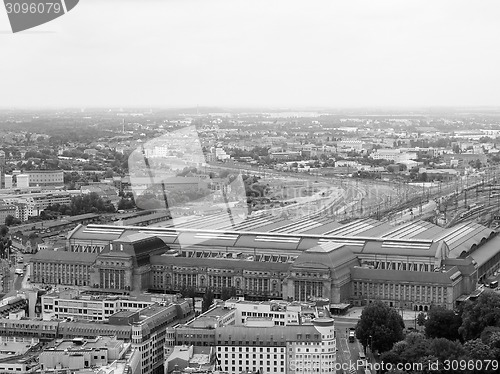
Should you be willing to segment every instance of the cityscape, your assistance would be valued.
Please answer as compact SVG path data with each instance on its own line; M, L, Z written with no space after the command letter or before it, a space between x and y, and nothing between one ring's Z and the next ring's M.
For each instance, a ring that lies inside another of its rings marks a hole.
M398 372L409 372L446 371L446 360L468 363L453 372L496 372L498 355L500 239L496 236L500 226L500 116L494 111L426 113L298 112L223 111L200 107L180 112L150 109L3 111L0 118L1 207L2 243L0 335L3 343L0 371L28 373L353 373ZM471 367L484 359L490 368Z
M4 0L0 13L0 374L495 374L500 372L500 100L499 1L454 0L208 0Z

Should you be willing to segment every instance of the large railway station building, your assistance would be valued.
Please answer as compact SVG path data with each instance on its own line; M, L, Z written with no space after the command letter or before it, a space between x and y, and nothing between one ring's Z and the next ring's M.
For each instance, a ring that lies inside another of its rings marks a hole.
M378 299L393 307L426 311L434 304L451 308L476 290L478 283L500 267L500 239L494 231L475 223L465 223L446 229L424 221L414 221L398 226L393 226L371 219L355 221L345 225L324 218L291 222L255 217L231 229L209 226L216 225L215 219L209 220L205 218L174 227L146 227L99 225L80 225L68 235L66 247L55 251L41 250L32 259L33 272L31 282L39 283L86 286L104 291L139 293L145 290L160 292L177 292L190 287L200 294L210 287L219 296L226 287L239 296L255 300L278 299L293 301L308 301L315 298L328 299L332 304L347 303L354 305L366 305Z

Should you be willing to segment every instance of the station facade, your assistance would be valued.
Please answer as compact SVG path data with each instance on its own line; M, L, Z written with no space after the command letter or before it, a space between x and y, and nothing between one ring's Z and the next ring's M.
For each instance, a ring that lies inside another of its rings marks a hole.
M393 307L425 311L433 305L441 305L452 309L458 299L474 292L481 278L499 268L500 238L495 237L495 232L475 223L465 224L449 229L443 229L425 222L416 221L408 225L386 228L377 234L373 228L377 223L363 220L363 222L349 225L350 232L343 228L343 235L338 235L339 227L327 234L291 233L270 233L172 228L92 225L78 227L70 233L66 247L56 256L53 251L41 251L34 256L32 282L46 283L47 268L62 276L51 279L55 284L82 285L108 291L139 293L145 290L168 293L191 290L200 295L209 287L218 297L225 292L255 300L280 299L290 301L309 301L313 299L328 299L331 304L344 303L361 306L379 300ZM352 230L356 226L366 228L353 235ZM369 229L372 236L363 236ZM487 253L481 248L490 248Z

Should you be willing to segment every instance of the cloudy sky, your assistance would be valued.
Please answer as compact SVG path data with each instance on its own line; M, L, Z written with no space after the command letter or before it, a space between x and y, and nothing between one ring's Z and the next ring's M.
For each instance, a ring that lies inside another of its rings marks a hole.
M65 16L29 31L12 35L5 10L0 9L0 107L87 106L156 106L297 107L430 106L500 106L500 24L499 20L500 3L496 0L467 1L455 0L376 0L80 0L80 4Z

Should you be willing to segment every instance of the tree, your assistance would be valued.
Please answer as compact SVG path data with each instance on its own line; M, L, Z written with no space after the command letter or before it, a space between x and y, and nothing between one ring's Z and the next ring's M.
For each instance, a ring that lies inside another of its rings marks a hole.
M453 342L443 338L428 339L423 334L414 332L408 334L403 341L397 342L390 351L382 353L380 360L386 362L394 364L401 363L424 363L423 370L418 373L442 373L434 367L434 371L429 370L429 362L442 362L447 359L452 360L458 360L462 358L465 352L461 344L457 341ZM410 373L416 373L412 371Z
M133 199L121 198L118 204L118 209L121 210L126 210L135 208L135 203Z
M112 178L114 173L113 174L113 170L111 168L107 168L107 169L104 175L104 178Z
M12 244L11 240L7 235L9 231L8 227L4 226L0 226L0 256L1 258L5 258Z
M417 325L420 326L424 326L426 322L426 318L427 318L425 313L421 312L417 315L416 321L417 319Z
M108 201L103 200L97 193L93 192L83 196L77 196L72 198L71 205L71 215L75 215L87 213L93 213L106 212L111 213L115 212L115 208L113 204L108 200Z
M202 313L203 313L210 309L214 299L214 296L212 290L209 288L207 288L204 295L203 294L202 305Z
M405 339L407 343L406 349L400 353L400 359L404 362L416 362L421 360L421 358L427 355L429 351L430 345L430 340L426 339L424 335L420 333L415 332L407 335Z
M489 326L493 326L500 327L500 296L493 291L486 290L474 301L468 301L465 305L462 312L462 324L459 329L460 333L465 340L470 340L479 337L485 328Z
M459 341L451 341L445 338L435 338L430 341L429 348L427 354L436 357L440 360L443 361L447 359L452 360L457 360L464 355L464 349Z
M388 351L387 351L381 354L380 358L381 362L383 362L387 364L393 364L394 366L401 362L401 358L399 354L392 350Z
M475 340L470 340L464 343L464 347L470 359L477 360L486 360L494 358L494 353L490 347L490 346L482 342L481 339L473 339Z
M374 302L366 307L363 311L361 317L356 326L356 336L365 348L370 344L373 349L382 352L390 350L395 343L403 339L403 333L404 323L402 318L395 309L389 307L385 304L381 302Z
M221 291L221 299L223 300L227 300L234 296L236 296L236 288L234 287L229 287L231 288L224 287Z
M0 227L0 235L1 237L5 237L8 233L9 232L9 228L6 226L4 225Z
M432 306L429 311L427 320L425 323L425 332L427 337L432 338L445 338L453 341L459 339L460 337L458 330L462 322L460 316L452 310L449 310L441 306Z
M6 216L5 220L5 224L6 226L10 226L14 223L15 217L9 214L9 215Z

